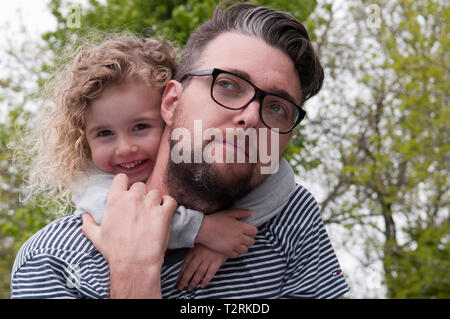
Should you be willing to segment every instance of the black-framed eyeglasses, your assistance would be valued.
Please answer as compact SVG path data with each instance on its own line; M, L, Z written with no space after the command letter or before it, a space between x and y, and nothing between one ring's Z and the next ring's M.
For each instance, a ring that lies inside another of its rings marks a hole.
M292 131L297 124L305 117L306 113L301 107L285 98L276 94L268 93L256 87L253 83L237 74L219 69L215 68L211 69L199 70L187 74L182 77L181 82L189 76L212 76L211 91L210 89L211 98L222 107L233 110L240 110L245 108L255 99L260 100L260 106L259 110L260 118L263 124L270 129L276 130L282 134L286 134Z

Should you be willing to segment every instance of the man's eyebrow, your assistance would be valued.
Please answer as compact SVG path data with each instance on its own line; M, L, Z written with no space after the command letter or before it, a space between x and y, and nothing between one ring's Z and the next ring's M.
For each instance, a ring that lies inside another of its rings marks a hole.
M230 72L239 76L249 81L251 81L250 79L250 75L246 72L241 70L235 69L230 68L229 70L228 68L224 71Z
M268 93L271 93L277 95L286 99L295 104L299 105L301 104L297 102L295 98L286 91L282 89L275 87L271 87L268 89Z
M299 104L293 96L283 89L276 87L272 86L268 90L264 90L268 93L271 93L277 95L286 99L295 104L299 105ZM250 78L250 75L246 72L241 70L235 69L233 69L229 68L231 69L226 69L227 72L230 72L235 74L253 83Z

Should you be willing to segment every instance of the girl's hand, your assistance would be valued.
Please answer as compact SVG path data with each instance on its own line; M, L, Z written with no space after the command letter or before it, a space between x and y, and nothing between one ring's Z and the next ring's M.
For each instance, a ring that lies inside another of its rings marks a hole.
M216 252L200 244L195 244L194 248L190 249L186 255L179 275L177 289L182 290L189 283L187 290L191 291L201 282L201 288L205 288L212 279L218 270L228 258L224 255Z
M239 220L250 216L250 211L239 209L222 211L204 216L202 224L195 240L195 243L199 243L219 253L231 258L236 258L241 254L248 252L248 247L254 244L254 240L253 238L257 233L257 227Z

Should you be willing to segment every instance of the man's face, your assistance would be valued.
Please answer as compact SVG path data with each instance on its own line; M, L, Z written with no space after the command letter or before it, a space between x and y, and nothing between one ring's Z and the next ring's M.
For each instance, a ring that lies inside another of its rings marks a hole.
M235 33L224 33L209 43L199 59L197 70L217 68L239 74L243 74L255 85L266 92L290 96L293 102L300 104L300 82L292 61L285 53L268 45L265 41L257 38ZM171 129L182 127L188 129L194 136L194 120L201 120L202 130L213 128L220 130L225 138L227 128L235 129L240 128L244 130L251 129L257 129L259 147L263 141L270 153L276 147L280 156L282 155L292 134L279 134L266 128L262 122L259 115L260 102L256 99L249 104L244 110L232 110L224 108L211 99L210 90L213 76L195 76L190 78L179 97L174 114ZM249 164L247 159L245 163L213 163L216 173L216 178L221 178L223 183L235 183L240 177L245 178L251 189L268 175L261 174L261 161ZM231 143L224 143L216 146L223 148L223 152L242 152L240 148L230 146ZM260 129L267 129L267 138L259 134ZM204 148L211 141L203 141Z

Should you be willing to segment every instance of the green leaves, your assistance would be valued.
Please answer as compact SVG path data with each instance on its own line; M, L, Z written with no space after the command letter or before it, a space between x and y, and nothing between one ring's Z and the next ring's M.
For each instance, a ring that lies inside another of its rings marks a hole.
M450 229L448 221L434 227L429 227L424 229L420 226L406 230L409 236L409 240L406 244L396 248L396 255L385 256L385 262L391 270L386 282L390 290L390 294L392 298L448 298L450 295L450 280L448 276L448 271L450 268L450 244L448 236Z
M373 260L367 261L367 255L360 259L363 265L382 261L388 297L409 296L434 297L448 295L448 288L436 281L432 284L434 291L425 289L428 276L421 276L417 267L407 267L413 253L416 259L426 258L430 253L426 245L419 243L425 236L436 246L442 245L437 234L448 220L450 191L448 176L450 155L450 123L448 102L449 72L448 9L442 1L430 0L354 1L350 0L339 4L327 1L319 7L309 19L320 27L315 28L316 42L326 71L325 88L321 91L318 115L313 120L317 127L312 135L317 139L321 163L312 176L317 180L319 175L325 194L322 204L324 220L350 228L349 235L369 244L364 248L373 252ZM403 278L396 280L400 270L411 278L416 278L419 290L399 283ZM380 27L373 27L374 18L380 18ZM414 228L416 236L409 235ZM404 246L407 240L411 246ZM439 253L433 258L441 258Z
M288 144L287 150L284 154L284 158L290 163L294 170L297 175L301 175L301 173L315 168L319 166L321 162L320 160L312 151L317 145L317 140L309 139L302 134L303 129L304 125L300 125L300 126L296 128L297 133L292 137Z

